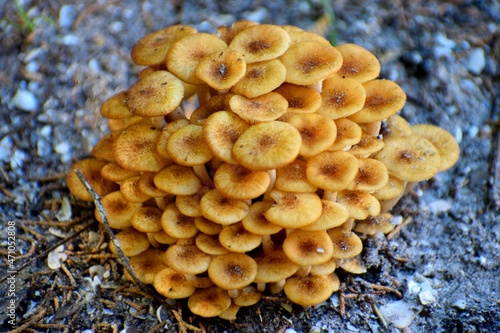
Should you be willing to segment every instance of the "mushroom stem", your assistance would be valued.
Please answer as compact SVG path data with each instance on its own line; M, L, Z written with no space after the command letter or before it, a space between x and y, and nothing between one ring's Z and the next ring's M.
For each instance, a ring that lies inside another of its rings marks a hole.
M266 283L260 282L258 282L257 285L257 290L261 292L264 292L266 288Z
M210 279L209 277L200 277L195 275L187 274L185 276L186 278L193 286L194 287L198 289L203 289L208 288L214 285L214 284Z
M201 165L197 165L193 166L194 173L195 173L202 182L203 184L207 184L208 185L213 183L213 182L209 175L205 165L203 164Z
M337 191L325 190L323 194L323 199L335 202L337 197Z
M211 96L210 94L210 90L208 85L198 85L196 88L196 95L198 99L199 105L203 105L204 104L209 100Z
M264 194L263 201L273 201L273 199L270 195L271 191L274 189L276 180L276 169L271 169L267 171L270 177L270 182L268 188Z
M269 283L269 291L273 294L277 294L283 291L286 281L286 279L284 279L277 282L271 283Z
M394 198L389 199L380 201L381 210L381 214L388 212L397 204L404 194L405 193L401 193L401 194L397 196Z
M267 234L269 235L263 235L262 238L262 245L263 251L265 256L269 255L274 249L274 244L271 238L271 235Z
M374 121L376 122L367 123L365 129L366 133L371 136L373 137L377 137L379 135L381 127L381 121Z
M308 275L311 269L311 266L301 266L294 275L294 276L303 277Z
M241 289L235 289L231 290L228 290L228 294L231 298L235 298L239 296L241 292Z
M354 225L354 220L353 218L349 218L342 226L342 227L345 231L350 232L352 229Z

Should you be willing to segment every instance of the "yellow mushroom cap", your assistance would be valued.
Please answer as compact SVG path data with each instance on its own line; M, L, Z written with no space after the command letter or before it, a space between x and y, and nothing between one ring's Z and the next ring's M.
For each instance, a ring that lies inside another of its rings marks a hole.
M316 193L301 193L285 192L274 190L269 194L277 203L270 208L264 214L267 220L276 225L286 228L294 229L303 227L312 223L321 216L322 206L321 200Z
M187 166L201 165L209 161L213 156L210 150L204 140L203 135L203 129L201 125L190 124L179 129L172 134L170 136L167 141L167 150L170 157L176 163Z
M182 81L192 84L203 84L204 82L196 76L196 69L201 60L205 57L216 52L221 52L227 48L227 44L222 40L214 35L206 33L197 33L193 34L187 35L179 39L172 44L166 56L166 63L168 70L177 76Z
M203 123L203 136L207 145L213 154L215 156L221 160L228 163L237 164L237 162L234 158L232 152L232 148L234 144L239 137L250 125L236 114L229 111L218 111L209 116Z
M255 282L262 283L266 283L277 282L290 277L299 269L299 265L290 260L287 256L282 250L278 249L273 251L257 261L257 274L255 278Z
M311 266L311 268L309 274L312 275L316 275L325 276L333 273L337 267L337 259L332 258L328 261L322 264L316 265Z
M205 234L210 235L219 235L223 228L224 227L220 224L216 223L202 216L198 216L194 218L194 222L199 231Z
M401 137L402 136L406 136L412 134L412 130L411 126L404 118L397 114L395 114L382 122L382 126L381 133L384 139L388 139L388 138L397 136Z
M173 202L167 206L163 212L161 219L161 225L164 231L170 236L175 238L184 239L194 237L198 233L198 229L194 223L194 218L183 215L177 208Z
M379 62L375 55L374 55L369 51L362 47L354 44L349 43L341 45L335 47L341 53L343 60L342 66L336 74L341 77L357 79L360 82L364 82L375 79L379 76L381 67Z
M338 260L339 264L339 268L341 268L347 272L354 274L363 274L367 272L367 270L362 260L360 255L350 258L342 259Z
M301 228L303 230L309 231L326 230L339 226L346 222L349 217L349 212L345 207L338 203L328 200L321 200L322 204L322 212L320 217L316 221L311 224Z
M159 249L150 248L135 256L129 257L129 263L133 270L136 277L142 282L146 284L152 284L157 273L168 267L163 261L163 255L164 251ZM127 270L125 270L125 276L129 279L131 279Z
M164 191L158 188L154 183L154 178L156 174L157 173L151 172L143 172L138 181L138 186L140 191L145 194L151 197L157 198L159 197L163 197L168 194Z
M358 190L362 191L371 192L378 190L385 186L389 179L387 167L381 162L377 160L370 158L358 158L359 169L356 176L352 182L348 187L349 190Z
M295 159L299 153L301 142L301 137L299 132L292 125L278 121L267 122L255 124L246 129L236 141L233 147L232 152L235 159L245 167L251 170L267 170L277 168L286 165Z
M92 196L87 191L74 171L75 170L79 170L95 191L99 196L103 196L118 189L118 185L112 181L106 179L102 176L101 171L108 163L107 161L101 160L94 158L86 158L88 159L83 159L73 164L66 178L67 185L72 194L78 198L85 201L93 201Z
M317 186L310 183L306 175L307 161L303 156L298 156L295 160L288 164L280 168L276 169L276 180L274 185L276 189L281 191L288 192L316 192L318 188Z
M230 99L229 104L232 111L241 117L241 118L250 123L271 121L277 119L287 111L288 103L284 97L277 93L273 92L270 92L254 98L249 98L239 95L235 95Z
M402 180L412 182L416 182L426 180L433 177L441 169L441 157L435 146L429 140L417 135L411 135L403 137L392 137L384 141L384 148L374 156L375 158L385 164L390 173Z
M214 177L214 183L216 188L224 196L230 198L242 200L254 199L265 193L270 183L270 177L268 172L264 171L255 171L249 170L242 166L237 164L233 164L223 163L216 171Z
M217 223L224 225L229 225L242 220L248 213L249 207L244 201L228 198L222 195L220 191L215 189L206 193L202 198L200 202L201 211L204 217Z
M201 233L197 237L196 235L195 243L198 248L205 253L210 255L217 256L229 253L231 252L224 247L223 247L220 242L217 234L213 235L209 235Z
M113 150L112 149L113 143L115 139L120 133L120 131L115 131L110 128L112 132L106 135L99 140L91 150L91 156L95 158L105 160L109 162L114 162Z
M405 188L405 182L392 175L389 175L388 181L386 185L378 190L372 193L375 198L379 200L387 200L395 198L401 195Z
M306 168L307 179L313 184L326 190L336 191L340 191L347 188L351 182L355 179L358 169L359 164L357 158L347 152L341 151L332 152L326 151L310 158L307 163L307 170Z
M218 287L212 287L204 289L198 289L189 297L188 302L188 306L191 312L202 317L214 317L219 315L229 308L231 304L231 299L229 296L227 291L222 289Z
M255 304L261 299L262 295L255 287L251 286L247 286L242 289L240 294L235 298L233 298L233 303L239 306L251 306Z
M356 256L360 254L363 247L361 239L353 232L347 231L342 227L338 227L332 229L327 232L331 240L333 247L333 258L340 259L351 258Z
M166 264L178 272L185 274L195 275L206 272L211 261L211 256L203 252L194 244L176 244L169 247L164 254L163 258Z
M350 119L358 123L368 123L383 120L391 116L402 109L406 101L406 95L399 85L392 81L388 80L377 79L362 83L366 93L366 98L363 108L357 112L349 116Z
M126 200L123 196L120 191L116 191L108 194L101 198L101 203L104 209L105 214L109 224L111 228L116 229L125 229L131 226L131 220L132 216L137 209L143 205L140 203L133 203ZM102 219L100 215L96 208L95 213L96 220L102 223Z
M242 54L235 50L223 50L207 56L200 61L196 69L196 76L211 87L217 90L227 90L234 86L245 75L247 67L245 60Z
M249 20L243 19L242 20L238 20L234 22L231 26L232 27L224 26L217 27L217 32L221 39L222 39L228 44L231 42L235 35L248 27L252 26L259 25L259 23Z
M140 175L140 173L136 171L132 171L124 168L120 166L114 162L110 162L102 167L101 172L101 176L105 179L116 183L120 183L129 178ZM114 187L116 188L116 184Z
M277 26L268 24L261 24L248 27L236 34L229 45L229 49L237 50L243 54L247 63L252 63L276 58L283 54L287 49L290 43L290 38L287 32L283 29Z
M297 43L290 46L286 52L280 57L281 61L285 66L287 70L286 75L286 82L301 85L309 85L317 82L329 76L339 70L342 64L342 56L333 46L312 40Z
M149 66L164 64L165 62L166 55L172 43L176 40L186 35L193 34L197 32L195 28L185 25L175 25L156 31L150 33L141 38L133 47L131 53L131 57L133 62L138 65Z
M222 246L231 251L231 252L242 253L248 252L258 247L262 242L262 235L255 234L245 229L241 222L233 224L223 228L219 235L219 240Z
M331 281L327 277L315 275L309 275L302 277L292 277L287 280L284 289L285 294L291 301L304 307L316 305L327 300L333 294L333 287Z
M136 203L140 203L145 202L152 197L140 191L139 186L139 182L140 176L135 176L128 178L120 183L120 191L125 199L130 202Z
M181 102L184 96L184 87L181 81L174 75L167 71L158 70L140 79L132 85L126 93L125 104L132 114L143 117L154 117L167 115L176 109Z
M265 201L257 201L250 206L248 214L242 219L242 223L245 229L254 234L263 235L269 235L278 233L283 228L270 222L266 219L264 214L268 209L272 207L273 202Z
M191 114L189 118L191 123L200 125L203 124L206 119L211 115L216 112L224 110L230 110L229 101L235 95L228 93L222 94L212 96L208 101L201 105Z
M350 153L356 156L362 157L366 157L381 150L384 145L383 141L377 137L374 137L363 132L361 138L358 143L354 145L349 149L349 153Z
M328 150L333 151L343 150L348 148L359 143L362 137L362 130L360 126L354 122L346 118L340 118L335 120L335 122L337 129L337 134L336 139L331 147L328 148Z
M155 185L160 189L168 193L176 195L190 195L195 193L201 189L202 185L200 179L197 177L192 168L185 166L174 164L156 173L153 180Z
M434 125L428 124L419 124L411 127L413 133L426 139L434 145L438 151L441 158L441 165L439 171L444 171L450 168L459 160L460 150L458 143L452 135L444 129Z
M333 248L332 243L327 233L323 230L313 231L299 230L295 230L287 236L283 243L283 251L291 261L301 266L307 266L323 264L332 258Z
M175 199L175 203L177 207L184 215L194 217L201 217L202 215L200 204L202 196L214 187L208 186L204 186L195 193L190 195L177 195Z
M288 102L288 113L312 113L319 109L322 103L321 96L319 92L313 89L306 87L289 83L284 83L274 91L278 93L284 97Z
M103 117L110 119L118 119L130 117L132 116L132 114L127 107L125 103L126 97L126 91L121 91L106 100L102 105L100 109L100 112Z
M322 152L331 146L334 142L336 138L337 130L335 122L331 119L320 114L297 114L288 119L286 122L294 126L299 132L302 139L302 143L299 152L300 155L308 157L316 155Z
M211 280L219 287L226 290L235 290L243 288L253 282L257 273L257 264L253 258L243 253L229 253L227 254L218 256L213 258L208 268L208 274Z
M170 136L179 129L190 124L190 121L187 119L178 119L171 122L164 126L158 139L156 145L156 150L160 155L166 159L171 159L167 149L167 143Z
M322 104L318 112L333 119L336 119L349 116L362 109L365 103L366 93L362 84L356 80L347 78L345 79L333 76L324 80L321 94L322 100Z
M132 216L131 221L132 226L137 230L141 232L148 233L153 233L162 230L161 221L161 217L163 213L159 208L150 206L145 206L137 209Z
M188 280L184 274L180 273L169 267L168 267L157 273L154 279L153 284L157 292L166 297L170 299L180 299L192 296L195 293L196 289Z
M395 225L391 223L392 218L393 216L389 213L385 213L377 216L373 216L369 217L365 220L357 221L354 227L354 231L365 234L370 235L374 235L381 232L385 234L389 233L390 231L394 229Z
M344 206L349 212L349 216L357 220L363 220L370 216L375 216L380 214L381 208L380 203L375 197L370 194L366 192L358 191L353 191L345 190L337 193L337 202Z
M242 95L248 98L253 98L270 92L277 88L285 81L286 73L286 67L277 59L248 64L246 67L245 75L231 88L231 92L235 94Z
M158 154L155 147L161 131L151 126L151 125L139 123L131 126L121 132L119 136L113 141L113 154L117 164L126 169L134 171L149 171L154 172L158 171L170 163L169 161Z
M150 243L148 239L146 234L138 231L133 228L128 228L117 233L115 236L119 243L121 249L123 253L126 257L132 257L137 255L145 251L150 247ZM114 242L110 242L110 249L112 253L116 254L116 248Z

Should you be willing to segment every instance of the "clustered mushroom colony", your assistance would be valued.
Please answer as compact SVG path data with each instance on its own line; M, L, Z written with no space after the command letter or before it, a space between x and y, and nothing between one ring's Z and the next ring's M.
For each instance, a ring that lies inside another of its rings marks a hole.
M188 306L193 313L205 317L235 318L238 308L258 303L262 292L283 293L293 302L303 306L311 306L327 300L340 286L336 268L359 274L366 271L360 259L363 238L380 232L387 233L394 227L389 211L412 185L451 167L459 157L458 144L447 131L432 125L411 126L397 113L405 105L406 95L394 81L379 79L380 64L375 56L360 46L346 44L335 47L322 37L293 26L276 26L243 20L235 22L231 27L220 27L217 34L201 33L191 26L175 25L146 35L134 46L131 55L135 64L145 66L129 89L118 93L104 102L99 112L107 119L110 131L92 150L92 157L76 162L71 168L80 170L99 195L111 227L117 230L116 236L137 277L169 299L188 298ZM72 170L67 179L71 192L81 200L92 200Z

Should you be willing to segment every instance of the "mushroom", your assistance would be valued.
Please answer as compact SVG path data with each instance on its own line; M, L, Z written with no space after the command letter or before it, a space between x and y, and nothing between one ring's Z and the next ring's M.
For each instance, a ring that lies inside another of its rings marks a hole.
M188 302L188 306L191 312L202 317L214 317L219 315L229 308L232 302L229 296L227 291L222 289L218 287L211 287L204 289L198 289L189 297Z
M349 116L362 109L365 103L366 95L365 90L362 84L356 80L348 78L343 79L334 76L324 80L321 93L322 101L322 105L317 112L332 119L336 119Z
M192 296L195 293L196 289L188 280L184 274L180 273L169 267L168 267L157 273L154 279L153 284L157 292L169 299L180 299Z
M154 178L156 174L157 173L151 172L143 172L139 179L138 180L138 185L140 192L144 193L150 197L158 198L159 197L163 197L167 195L167 192L164 191L158 188L154 183Z
M302 138L299 153L300 155L308 157L316 155L324 151L332 145L336 138L337 130L335 122L331 119L323 115L313 113L315 114L297 114L288 119L286 122L294 126L299 132Z
M355 257L361 253L363 247L361 239L353 232L347 231L342 227L337 227L328 231L327 233L331 240L333 247L333 252L332 257L338 259L343 259Z
M255 304L261 299L262 295L255 287L251 286L247 286L242 289L240 294L236 297L232 299L233 303L237 305L242 307L245 306L251 306Z
M113 143L116 138L121 132L121 130L114 130L110 128L112 132L106 135L100 139L92 149L90 153L92 157L110 162L114 162L113 149L112 150Z
M174 164L160 171L154 176L153 180L156 187L168 193L176 195L191 195L196 193L202 188L202 184L199 178L197 177L192 168L186 166Z
M199 231L205 234L210 235L219 235L223 228L224 227L220 224L216 223L202 216L198 216L194 218L194 222Z
M204 186L195 193L190 195L177 195L175 198L175 203L177 207L181 213L187 216L194 217L202 217L202 213L200 203L201 199L205 193L206 193L213 188L210 186Z
M79 170L92 187L97 194L102 197L118 189L118 185L112 181L103 177L101 171L109 163L106 161L93 158L85 158L73 164L66 178L67 185L72 194L81 200L86 201L93 201L92 196L87 191L74 171Z
M362 137L362 130L360 126L354 122L346 118L340 118L335 120L337 131L337 135L335 140L332 146L330 146L327 150L331 151L348 150L351 146L359 143Z
M378 233L382 233L386 234L394 229L395 225L391 223L393 215L388 213L384 213L377 216L371 216L364 220L356 221L353 230L359 233L370 235L374 235Z
M279 87L285 81L286 73L286 67L277 59L248 64L246 67L246 73L231 89L232 93L244 96L248 98L254 98L268 93Z
M274 90L274 92L278 93L284 97L288 102L288 113L313 113L317 111L321 105L322 101L320 93L313 89L306 87L298 85L287 83L281 84L281 86Z
M298 156L294 161L280 168L276 169L276 180L274 186L277 190L288 192L317 192L318 187L309 182L307 178L306 172L307 166L307 160L302 156Z
M177 208L173 202L167 206L163 212L161 219L161 225L164 231L170 236L176 238L187 239L193 237L197 234L198 230L194 222L194 218L183 215Z
M229 253L231 252L224 247L223 247L220 242L217 234L211 235L200 233L197 237L196 235L195 243L198 248L205 253L210 255L217 256Z
M146 234L138 231L133 228L128 228L117 233L115 236L118 241L121 250L126 257L132 257L138 255L146 250L150 247L150 243L148 239ZM112 253L116 254L116 248L114 242L110 242L110 249Z
M298 229L290 233L283 242L283 251L290 260L300 266L309 266L322 264L328 261L332 258L333 248L332 243L328 235L325 230L311 231L307 231Z
M265 218L272 223L281 227L290 229L301 228L311 224L321 216L322 205L319 196L315 193L303 193L285 192L274 190L269 195L275 200L276 204L269 208L264 214Z
M150 206L145 206L137 209L133 214L131 219L131 223L133 227L137 230L141 232L148 233L153 233L162 230L161 219L163 212L159 208Z
M130 202L135 203L141 203L145 202L152 197L142 192L139 187L139 182L140 176L134 176L124 180L120 185L120 191L125 199Z
M324 276L312 275L308 275L303 277L292 277L286 280L286 283L284 287L284 291L286 295L291 301L304 307L316 305L327 300L332 294L334 289L330 279Z
M239 222L234 224L227 226L222 229L219 234L219 240L221 245L232 252L241 253L245 253L250 251L258 247L262 242L263 235L255 234L245 229L245 228L241 222Z
M307 178L312 184L329 191L340 191L347 188L355 178L358 172L359 164L358 159L349 153L342 151L330 152L332 151L326 151L308 159L306 172Z
M230 99L229 104L232 111L249 123L264 122L275 120L287 112L288 104L287 100L279 94L274 92L269 92L253 98L246 98L245 96L235 95Z
M168 267L163 260L163 250L150 248L135 256L130 257L129 263L136 277L143 283L148 284L152 284L156 275L162 270ZM132 280L127 270L125 270L125 277L130 280Z
M228 198L222 195L220 191L215 189L206 193L202 198L200 202L200 207L204 217L217 223L224 225L229 225L242 220L248 214L248 206L245 202L241 200Z
M374 79L379 76L381 68L379 61L371 52L360 46L350 43L341 45L335 47L341 53L343 60L342 66L336 74L337 75L343 78L352 78L363 83Z
M239 82L241 78L245 76L247 66L243 55L239 52L235 50L222 50L224 51L219 51L205 57L200 61L196 69L196 76L212 88L221 91L226 91Z
M347 209L342 205L336 202L328 200L321 200L322 206L322 212L320 217L315 221L313 223L301 228L302 230L311 231L327 230L341 225L346 222L349 217L349 213Z
M139 203L133 203L126 200L125 199L120 191L115 191L108 194L101 198L101 203L103 207L110 227L114 229L125 229L131 226L131 219L134 213L143 204ZM101 215L97 209L95 209L95 214L96 220L102 223L102 219Z
M387 168L383 163L377 160L370 158L358 158L359 168L355 178L352 182L348 187L349 190L357 190L361 191L372 192L380 189L385 186L388 182L389 177Z
M167 141L167 151L170 158L176 163L181 165L190 166L200 165L209 161L213 156L210 150L204 140L203 131L203 127L199 125L189 124L179 129L170 135Z
M118 119L127 118L132 116L132 114L125 103L126 98L126 94L125 90L115 94L106 100L102 105L100 109L100 114L104 117L110 119Z
M246 254L242 253L227 253L229 254L220 255L212 259L212 260L208 268L208 274L213 283L222 289L232 291L241 289L253 282L257 273L257 264L253 258Z
M120 183L129 178L140 175L140 173L136 171L132 171L124 168L120 166L114 162L110 162L104 165L100 171L101 175L104 179L115 183ZM95 186L94 189L97 193ZM116 190L116 184L114 186Z
M190 115L189 119L192 124L202 125L207 118L212 114L219 111L226 110L230 110L229 101L235 94L226 93L226 94L213 95L210 99L201 105Z
M195 244L176 244L170 246L164 253L163 259L165 263L176 271L185 274L194 275L206 272L212 259L211 256L203 252Z
M256 198L265 193L270 183L270 175L265 171L252 171L238 164L232 164L224 163L215 171L214 180L215 187L224 197L241 200L247 200Z
M348 211L351 218L359 220L363 220L370 216L374 216L378 215L381 211L380 203L375 197L370 194L366 192L360 191L355 191L345 190L337 193L337 202L344 206Z

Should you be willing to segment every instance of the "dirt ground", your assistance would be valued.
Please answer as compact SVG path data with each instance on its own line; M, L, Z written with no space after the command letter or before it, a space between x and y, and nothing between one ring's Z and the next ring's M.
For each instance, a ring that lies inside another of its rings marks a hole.
M130 86L140 69L130 62L130 49L139 38L148 32L178 23L193 25L200 31L214 32L217 26L230 24L236 19L250 19L263 23L292 24L308 30L324 13L324 2L319 0L297 1L211 1L207 0L91 1L74 2L57 0L23 1L0 0L0 255L0 332L174 332L193 329L209 332L399 332L397 322L406 320L410 325L403 332L500 332L500 314L500 4L495 0L404 1L375 0L331 1L339 44L353 42L374 52L382 63L381 77L396 81L407 93L408 101L401 113L411 124L430 123L444 127L460 142L461 158L455 167L418 186L393 209L393 214L408 222L392 239L381 236L366 240L363 255L369 272L360 276L341 274L342 290L320 306L306 309L290 305L282 295L268 297L257 305L242 309L234 322L196 317L190 314L184 301L163 304L123 278L123 267L109 251L107 236L93 220L93 206L73 200L66 188L64 177L73 162L88 155L91 148L108 130L99 113L99 106L111 95ZM60 242L65 247L53 251ZM392 307L393 316L386 315Z

